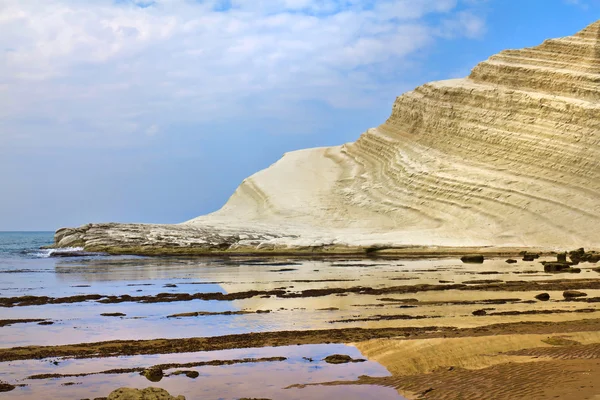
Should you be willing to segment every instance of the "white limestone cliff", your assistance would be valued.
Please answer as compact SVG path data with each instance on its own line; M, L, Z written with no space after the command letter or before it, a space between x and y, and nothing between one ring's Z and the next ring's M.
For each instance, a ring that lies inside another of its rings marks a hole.
M547 40L538 47L504 51L477 65L468 78L429 83L396 98L390 117L385 123L362 134L356 142L334 147L303 150L289 153L270 167L247 178L220 211L177 225L95 225L57 232L57 246L80 244L89 249L114 251L120 247L170 248L230 251L254 249L274 249L387 246L471 246L564 248L574 246L598 246L600 242L600 59L600 25L599 21L571 37Z

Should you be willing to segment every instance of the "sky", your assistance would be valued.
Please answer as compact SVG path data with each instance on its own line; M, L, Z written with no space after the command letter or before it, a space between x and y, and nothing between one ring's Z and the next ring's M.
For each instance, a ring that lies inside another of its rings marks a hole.
M92 222L133 222L178 223L220 208L244 178L274 163L286 152L303 148L336 145L353 141L364 131L385 121L397 96L429 81L465 77L474 65L503 49L537 45L547 38L571 35L600 18L600 0L0 0L0 230L50 230Z

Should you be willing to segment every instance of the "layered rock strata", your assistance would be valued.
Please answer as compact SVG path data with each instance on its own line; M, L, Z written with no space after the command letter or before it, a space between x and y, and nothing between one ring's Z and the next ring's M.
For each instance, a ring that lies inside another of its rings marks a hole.
M322 250L414 246L467 246L565 248L576 246L597 247L600 242L600 94L600 25L599 21L571 37L547 40L537 47L504 51L477 65L468 78L429 83L396 98L390 117L385 123L364 133L356 142L335 147L311 149L288 153L272 166L246 179L220 211L177 225L97 224L57 231L56 245L60 247L77 245L89 250L144 253L239 251L297 249Z

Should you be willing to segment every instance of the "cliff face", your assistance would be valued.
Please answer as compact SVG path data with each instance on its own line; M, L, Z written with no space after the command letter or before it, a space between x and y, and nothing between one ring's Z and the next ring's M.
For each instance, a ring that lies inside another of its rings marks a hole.
M208 247L232 250L240 248L335 245L339 246L404 245L477 246L535 246L544 247L597 246L600 242L600 97L600 25L600 20L572 37L548 40L534 48L504 51L477 65L468 78L429 83L397 98L390 117L385 123L364 133L356 142L337 147L312 149L289 153L272 166L246 179L220 211L176 226L136 225L111 225L110 229L92 225L93 239L87 238L90 228L81 233L79 243L100 249L108 236L113 235L111 247L120 247L121 230L136 231L133 241L153 248L180 242L176 235L169 241L151 241L152 232L185 230L188 238L205 236L208 229L214 239ZM62 231L60 239L74 238L70 231Z

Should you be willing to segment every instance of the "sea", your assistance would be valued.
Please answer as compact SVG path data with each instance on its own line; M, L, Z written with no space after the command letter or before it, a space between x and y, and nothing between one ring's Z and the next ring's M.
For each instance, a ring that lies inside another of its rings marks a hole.
M353 297L332 296L303 299L282 299L260 296L234 301L202 300L163 302L144 301L174 294L226 293L273 289L286 285L295 290L333 284L349 284L364 277L365 266L350 263L344 269L321 261L291 262L288 268L281 268L280 262L253 259L241 263L230 260L187 257L154 257L114 256L84 252L82 248L59 249L41 249L53 243L53 232L0 232L0 349L27 346L53 346L122 340L174 339L278 331L342 328L357 324L343 321L356 313ZM288 389L291 385L342 380L353 382L363 375L385 377L391 375L385 367L374 361L338 366L323 361L327 355L344 354L356 359L365 359L360 351L350 344L322 344L168 354L157 354L79 359L58 357L0 362L0 399L65 399L104 398L115 389L122 387L160 387L176 395L185 395L188 400L202 399L276 398L286 400L343 398L348 399L403 399L396 390L390 387L366 385L322 386ZM160 382L150 381L138 373L100 374L96 372L128 367L143 368L159 364L210 362L214 360L242 360L219 366L200 366L193 369L200 374L195 380L182 375L165 376ZM372 274L396 274L395 263L373 267ZM284 361L260 362L245 361L267 357L277 357ZM2 381L15 387L8 392L2 392ZM38 303L23 305L18 302L37 298ZM50 374L48 379L30 379L39 374ZM99 301L97 295L106 300L121 297L124 301ZM188 317L195 312L203 312L202 316ZM248 310L268 310L264 312L242 312Z
M0 232L0 260L21 259L35 259L51 257L55 250L42 250L41 247L50 245L54 242L53 238L54 232Z

